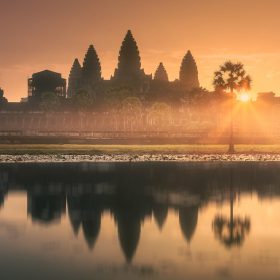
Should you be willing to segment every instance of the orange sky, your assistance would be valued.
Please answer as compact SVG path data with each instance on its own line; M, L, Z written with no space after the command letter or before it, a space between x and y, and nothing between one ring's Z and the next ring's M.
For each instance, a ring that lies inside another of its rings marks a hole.
M171 79L177 79L181 60L186 52L190 48L197 61L202 86L211 89L213 74L220 64L229 59L243 62L253 79L253 92L272 91L279 93L280 79L280 38L279 34L280 20L279 14L280 6L280 0L126 0L24 0L0 0L0 87L4 88L6 97L11 101L16 101L27 95L27 78L34 72L46 69L50 69L62 73L64 77L68 77L69 70L75 57L79 58L81 62L89 44L93 43L101 59L103 77L108 79L113 72L116 65L119 48L127 29L131 29L138 43L142 59L142 65L147 74L154 73L159 62L163 61Z

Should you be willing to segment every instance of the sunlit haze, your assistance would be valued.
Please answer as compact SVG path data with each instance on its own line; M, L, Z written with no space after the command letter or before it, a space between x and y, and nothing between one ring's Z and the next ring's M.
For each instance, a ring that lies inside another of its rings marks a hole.
M279 29L280 19L279 14L280 4L279 0L237 0L233 1L223 0L198 0L194 1L186 0L158 0L148 1L124 0L120 1L110 0L99 1L95 0L50 0L46 1L36 0L0 0L0 13L1 23L0 28L1 40L0 63L0 85L5 91L5 95L11 102L27 96L27 78L35 72L46 69L50 69L61 73L67 78L75 56L82 61L88 46L93 43L101 59L103 78L110 78L116 66L119 48L127 30L131 29L138 44L142 60L142 66L147 74L154 73L159 62L163 62L168 72L170 79L178 78L180 63L187 50L191 50L197 62L201 86L212 90L213 72L226 60L241 61L253 79L252 92L274 91L279 94L280 62L280 44Z
M250 93L246 92L244 92L240 93L240 95L238 96L238 100L240 100L240 101L245 103L250 101L251 99Z

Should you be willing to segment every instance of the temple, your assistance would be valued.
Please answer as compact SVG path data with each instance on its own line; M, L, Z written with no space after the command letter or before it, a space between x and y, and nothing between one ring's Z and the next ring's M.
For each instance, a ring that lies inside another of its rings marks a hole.
M180 81L183 86L186 90L191 90L194 88L198 88L199 86L198 71L196 63L190 51L188 51L186 55L184 57L181 65L180 72Z
M171 95L173 90L179 90L183 92L189 91L200 86L199 82L197 65L190 51L188 51L182 61L179 76L179 80L173 81L169 81L168 73L162 62L158 66L153 78L152 74L146 74L144 70L141 66L141 58L139 48L131 30L128 30L121 45L118 58L118 63L114 73L109 80L103 80L101 73L101 66L99 57L93 45L90 46L85 56L82 68L77 58L76 58L70 71L68 84L67 97L70 98L74 97L79 91L83 90L95 98L100 98L100 95L104 94L108 91L118 88L129 88L135 94L139 96L145 94L152 99L160 99L164 97L156 93L164 91Z
M177 106L182 100L187 99L189 93L194 89L200 92L200 88L198 73L197 63L189 50L183 58L177 79L171 81L167 70L162 62L159 63L154 74L147 74L142 66L140 50L131 30L128 30L121 44L118 57L118 62L114 71L109 79L103 79L101 63L98 53L93 44L90 44L82 60L75 58L71 67L68 79L68 84L66 88L66 81L60 73L47 70L35 73L28 80L28 98L22 98L21 103L15 102L7 103L7 100L3 97L4 93L0 89L0 103L1 107L8 111L22 111L23 109L28 111L41 110L41 111L52 110L56 111L63 110L64 112L74 110L78 111L83 110L101 111L106 112L121 108L124 100L131 97L137 98L140 103L147 107L151 106L155 102L164 102L169 106Z
M28 79L28 100L31 101L39 101L41 98L43 93L50 92L54 93L58 96L64 98L66 98L66 80L62 78L61 74L49 70L45 70L40 72L32 74L32 78Z

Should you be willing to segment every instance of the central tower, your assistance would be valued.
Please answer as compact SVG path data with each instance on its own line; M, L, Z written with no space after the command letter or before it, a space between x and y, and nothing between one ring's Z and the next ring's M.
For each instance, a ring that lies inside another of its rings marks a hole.
M122 43L122 45L120 49L118 60L118 66L114 74L114 80L116 80L126 82L137 82L142 79L143 79L144 75L145 75L143 70L141 68L141 59L139 54L139 50L136 42L130 30L129 29Z

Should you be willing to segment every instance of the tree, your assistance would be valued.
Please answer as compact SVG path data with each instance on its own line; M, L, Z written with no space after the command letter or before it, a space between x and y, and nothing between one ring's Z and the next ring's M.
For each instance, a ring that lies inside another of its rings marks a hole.
M169 118L170 112L170 107L166 104L161 102L157 102L152 105L149 111L149 115L151 116L152 120L154 120L154 123L159 124L163 124L164 121Z
M139 116L141 113L142 108L142 104L139 98L137 97L126 97L122 102L122 110L127 114Z
M107 110L109 110L107 109L117 111L121 109L122 109L122 101L129 97L135 96L133 90L129 87L124 87L126 86L123 87L113 87L107 90L104 97L104 104Z
M72 103L78 110L82 111L86 111L92 109L93 103L94 105L94 100L92 96L85 90L79 90L76 95L74 95L72 99Z
M213 84L216 90L222 90L230 93L231 99L231 113L230 130L229 153L234 153L233 125L233 110L235 94L236 91L246 90L250 90L252 80L250 76L246 72L244 69L244 65L240 63L235 63L228 61L221 65L219 70L214 73L214 79Z
M44 92L43 94L42 92L40 103L39 105L42 110L47 111L55 111L60 107L61 103L61 101L59 97L56 93L52 92Z
M188 90L199 87L198 71L196 63L190 51L188 51L186 55L184 57L181 64L180 71L180 81L183 86Z
M124 119L125 127L129 127L131 131L135 125L141 119L142 115L142 104L139 98L134 96L133 96L125 98L122 102L122 106L121 111L122 111L124 115Z
M161 62L158 67L155 73L154 80L162 82L167 82L169 81L167 72L162 62Z
M188 103L188 104L192 106L199 105L208 105L210 96L210 93L204 88L193 88L192 90L188 91L187 92L185 95L184 101Z

